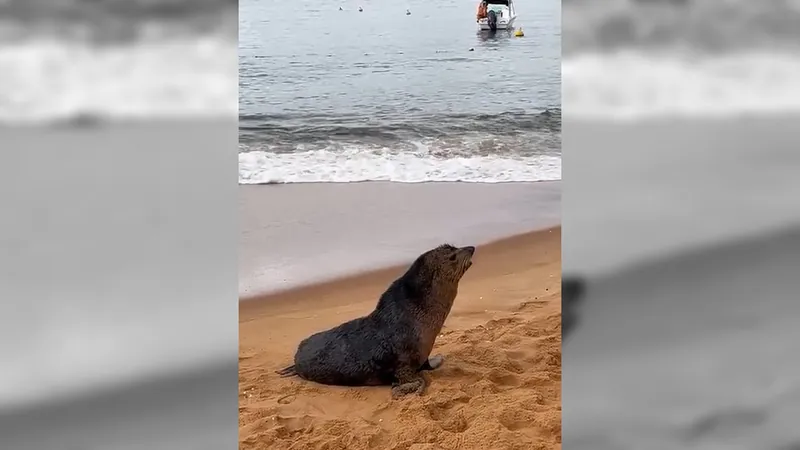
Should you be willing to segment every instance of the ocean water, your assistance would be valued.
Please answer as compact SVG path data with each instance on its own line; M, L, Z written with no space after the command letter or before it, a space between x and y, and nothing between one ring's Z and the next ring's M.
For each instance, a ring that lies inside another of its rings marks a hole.
M561 36L561 3L555 0L519 4L517 24L526 35L520 39L503 32L493 36L478 33L475 22L476 1L448 0L433 3L420 0L380 2L373 0L345 0L329 3L300 0L293 2L242 0L240 4L240 136L239 179L242 184L383 180L407 182L432 181L462 181L485 182L556 180L561 178Z
M564 0L563 109L572 118L615 120L626 121L651 118L704 117L722 118L747 114L783 113L800 110L800 3L794 0L775 0L759 2L736 0L721 2L700 1L616 0L597 2L582 0Z
M54 2L47 0L0 0L0 125L42 124L113 120L232 116L237 109L236 33L234 16L237 12L236 2L228 0L70 0Z

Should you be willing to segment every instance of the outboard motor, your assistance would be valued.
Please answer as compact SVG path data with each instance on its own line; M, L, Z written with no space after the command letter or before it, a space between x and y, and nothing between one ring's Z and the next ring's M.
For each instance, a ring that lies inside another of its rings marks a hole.
M487 22L489 27L492 32L496 32L497 30L497 16L495 11L493 10L489 10L487 16Z

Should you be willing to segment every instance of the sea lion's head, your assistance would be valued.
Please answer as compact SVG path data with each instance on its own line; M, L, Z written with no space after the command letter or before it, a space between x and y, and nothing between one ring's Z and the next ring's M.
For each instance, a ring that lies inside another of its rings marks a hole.
M463 247L456 247L449 244L443 244L421 255L418 260L421 264L422 271L430 274L433 281L446 281L457 283L462 277L472 264L472 257L475 251L475 247L471 246Z
M406 293L412 298L422 302L429 306L433 304L443 304L451 306L457 294L459 281L472 264L472 257L475 251L475 247L469 246L460 248L445 243L420 255L403 275L395 282L404 285L407 289Z

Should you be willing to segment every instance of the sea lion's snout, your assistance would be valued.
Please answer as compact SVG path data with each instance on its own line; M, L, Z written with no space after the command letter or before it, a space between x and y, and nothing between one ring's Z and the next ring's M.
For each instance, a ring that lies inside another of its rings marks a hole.
M426 263L432 267L437 266L443 268L440 272L445 273L447 278L455 278L459 279L472 264L472 258L476 249L474 246L457 247L449 244L444 244L427 252L422 255L419 260L422 263Z
M464 269L463 270L465 271L471 267L472 263L472 255L473 257L475 251L475 247L473 246L467 246L459 249L459 251L466 254L467 255L462 258L466 260L464 265Z

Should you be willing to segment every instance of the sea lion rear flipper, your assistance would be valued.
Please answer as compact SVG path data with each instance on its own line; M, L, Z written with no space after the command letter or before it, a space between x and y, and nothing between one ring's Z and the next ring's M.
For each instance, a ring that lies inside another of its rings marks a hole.
M285 368L275 371L275 373L282 377L290 377L298 375L295 369L295 365L292 365Z

